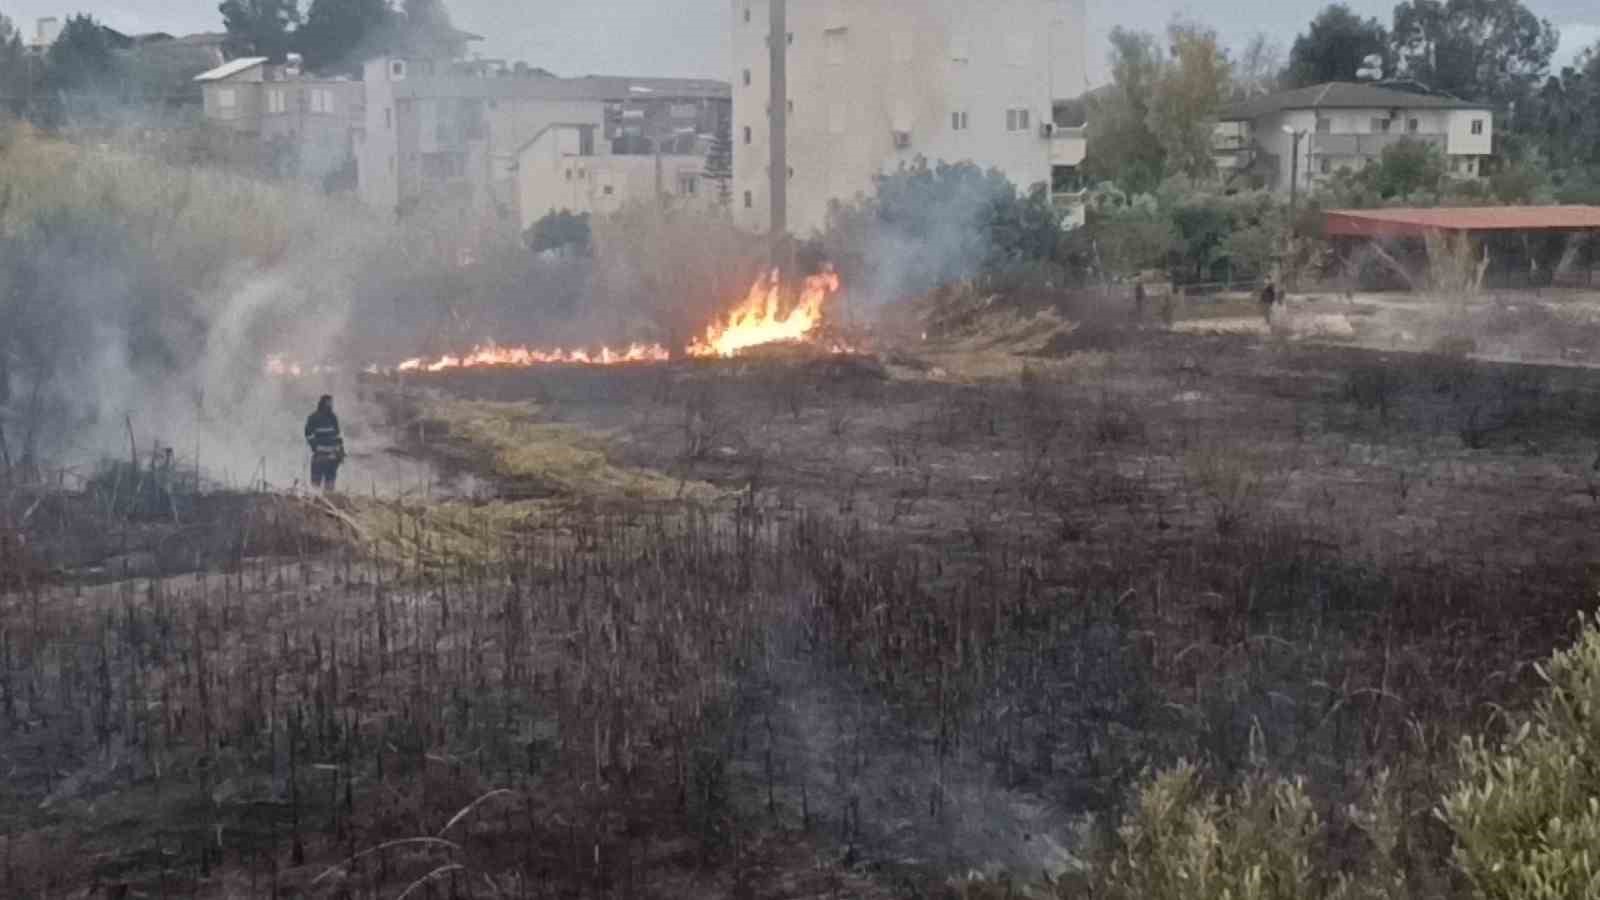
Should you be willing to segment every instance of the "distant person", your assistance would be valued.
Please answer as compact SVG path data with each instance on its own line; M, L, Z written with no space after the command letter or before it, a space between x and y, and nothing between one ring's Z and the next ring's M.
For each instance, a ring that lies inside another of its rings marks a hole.
M331 491L335 489L338 471L346 456L339 421L333 410L333 397L324 394L320 399L316 410L306 421L304 435L312 454L311 469L311 483L316 488Z
M1260 294L1260 301L1265 322L1270 326L1274 309L1280 299L1278 290L1272 277L1268 275Z

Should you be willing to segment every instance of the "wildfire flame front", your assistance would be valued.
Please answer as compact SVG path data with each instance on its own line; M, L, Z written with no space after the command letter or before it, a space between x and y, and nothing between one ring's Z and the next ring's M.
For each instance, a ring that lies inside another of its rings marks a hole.
M806 279L793 306L785 312L783 283L777 269L757 280L744 300L724 317L708 326L703 337L696 338L686 350L688 357L700 359L732 358L747 350L761 346L812 340L824 321L827 304L841 288L841 278L832 269ZM535 349L527 347L502 347L490 341L464 354L446 354L436 358L412 358L393 366L369 366L363 370L369 374L400 373L433 373L488 368L528 368L545 365L601 366L670 362L674 354L662 344L636 343L622 349ZM275 377L333 374L338 370L330 367L304 365L280 354L267 357L266 372ZM833 352L849 352L839 347L832 347Z
M776 269L754 285L744 302L728 314L725 322L714 323L707 328L704 338L694 340L687 353L694 358L731 358L745 350L770 344L797 342L808 339L823 322L827 302L840 290L841 281L837 273L831 270L805 279L799 299L789 313L783 313L782 283L780 274Z

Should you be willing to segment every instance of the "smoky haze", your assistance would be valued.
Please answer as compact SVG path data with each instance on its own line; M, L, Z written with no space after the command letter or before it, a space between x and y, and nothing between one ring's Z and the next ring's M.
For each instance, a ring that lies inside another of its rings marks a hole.
M564 75L596 73L728 78L731 60L727 0L700 0L667 4L644 0L610 0L586 4L557 3L550 0L454 0L449 5L457 25L488 38L476 48L486 56L525 60ZM1212 4L1165 0L1129 5L1103 0L1089 0L1089 81L1098 84L1108 80L1106 61L1107 35L1116 26L1159 32L1176 16L1198 19L1216 27L1226 43L1238 46L1260 31L1288 46L1325 3L1320 0L1286 4L1259 0ZM114 3L84 4L84 10L129 33L221 30L213 2L166 3L159 0L122 0ZM1586 0L1532 0L1528 8L1562 28L1564 38L1555 63L1559 69L1600 38L1600 10ZM28 34L36 18L72 12L49 0L21 0L0 7ZM1349 4L1356 13L1388 22L1395 5L1389 0L1358 0Z

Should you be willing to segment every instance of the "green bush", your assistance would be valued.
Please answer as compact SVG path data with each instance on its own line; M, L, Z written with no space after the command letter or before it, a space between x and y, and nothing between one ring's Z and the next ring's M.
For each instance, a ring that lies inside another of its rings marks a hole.
M1600 897L1600 632L1590 620L1575 647L1557 653L1539 671L1549 686L1529 717L1508 740L1497 746L1480 737L1463 741L1461 752L1462 775L1458 787L1444 801L1440 814L1456 835L1454 860L1477 896L1486 900L1561 900Z
M1210 786L1199 768L1185 763L1150 778L1137 788L1119 826L1089 838L1083 867L1049 887L1057 897L1103 900L1302 900L1371 900L1470 895L1481 900L1571 900L1600 897L1600 620L1587 620L1577 643L1537 669L1548 685L1530 713L1503 742L1474 736L1462 740L1454 785L1430 816L1424 808L1409 812L1385 773L1373 778L1355 804L1334 809L1331 821L1318 815L1312 789L1299 780L1255 774L1236 787Z

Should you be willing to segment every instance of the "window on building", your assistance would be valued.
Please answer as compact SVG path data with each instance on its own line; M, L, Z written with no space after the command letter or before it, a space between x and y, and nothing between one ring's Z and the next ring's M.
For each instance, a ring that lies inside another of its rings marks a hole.
M752 11L748 6L743 9L743 21L749 24L752 20Z
M230 118L234 115L237 109L237 94L234 88L221 88L216 93L217 106L223 117Z
M1029 110L1024 108L1013 108L1006 111L1007 130L1013 132L1030 130L1031 125L1031 114Z
M1485 132L1485 121L1481 119L1476 119L1472 121L1471 130L1471 134L1475 136L1482 136Z
M788 32L786 35L787 44L792 47L795 41L795 37L793 32Z
M590 157L595 155L595 128L591 126L579 128L579 156Z
M403 79L406 75L406 65L404 61L398 60L391 61L391 77L395 79Z
M795 104L793 100L789 99L786 104L787 114L793 115L795 111Z
M747 125L743 130L744 144L749 145L753 143L753 129Z
M753 209L753 193L749 191L745 191L743 197L744 207L747 209Z
M1413 134L1419 133L1420 129L1420 119L1412 117L1407 121L1407 132Z
M1327 134L1332 132L1332 123L1331 119L1319 117L1316 121L1316 132L1320 134Z
M615 190L613 185L608 184L602 187L602 193L606 196L614 196Z
M698 177L692 173L680 173L678 176L678 192L680 196L695 196L698 192Z
M1321 174L1326 175L1331 174L1332 170L1332 160L1328 157L1321 157L1319 161L1319 170Z
M267 105L269 114L282 114L286 112L286 105L285 92L281 89L274 89L267 92Z
M951 120L952 122L952 130L957 131L963 131L968 130L969 122L967 113L962 111L952 112Z
M752 83L752 71L747 68L743 70L742 79L743 85L749 87Z
M1387 118L1373 118L1371 124L1371 131L1376 134L1389 133L1391 125L1391 120Z

